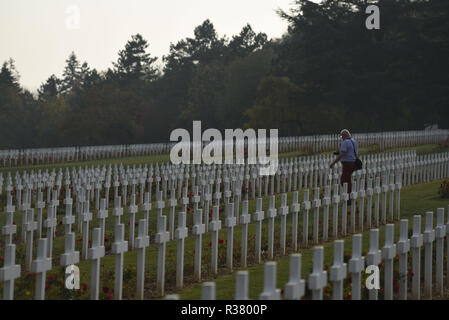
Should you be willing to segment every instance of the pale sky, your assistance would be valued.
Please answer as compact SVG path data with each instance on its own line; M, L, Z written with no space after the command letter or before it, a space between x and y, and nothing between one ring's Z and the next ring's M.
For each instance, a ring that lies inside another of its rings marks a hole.
M133 34L140 33L149 43L148 52L159 58L168 53L170 42L174 43L187 37L193 37L193 29L209 17L220 37L225 35L229 38L238 33L246 23L250 23L255 32L265 32L269 38L280 37L287 29L287 23L274 12L279 8L286 10L292 7L294 0L177 0L165 1L143 0L0 0L0 64L10 58L14 59L21 77L20 82L25 88L35 91L51 74L61 77L65 61L73 50L81 62L87 61L90 67L100 71L112 66L112 62L117 60L117 52L122 49ZM79 27L77 30L76 10L79 14Z

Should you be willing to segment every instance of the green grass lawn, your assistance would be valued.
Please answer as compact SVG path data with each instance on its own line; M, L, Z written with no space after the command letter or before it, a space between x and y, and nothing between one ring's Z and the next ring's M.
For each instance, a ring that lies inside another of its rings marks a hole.
M439 207L448 207L449 200L438 199L436 195L439 181L430 183L403 188L401 195L401 217L410 219L414 214L422 214L430 210L434 211ZM202 280L214 280L217 284L217 299L232 299L234 294L234 273L229 273L226 267L226 243L219 244L219 271L217 276L210 272L210 233L203 235L202 258ZM63 225L58 225L57 229L58 233L54 240L53 261L54 269L47 274L51 277L48 281L47 298L52 299L60 299L70 297L69 292L62 288L64 270L59 264L59 257L64 251ZM145 288L145 295L146 299L159 297L156 291L156 280L158 247L153 243L156 227L156 210L152 209L150 216L150 247L146 250L147 263ZM115 256L110 254L110 248L113 241L113 231L114 219L111 215L107 220L105 235L108 239L106 246L107 256L101 260L101 285L106 293L102 293L101 298L110 298L107 293L113 290L114 278ZM184 277L185 289L179 292L182 299L200 299L201 286L193 280L194 237L190 236L185 241ZM254 255L255 223L249 225L248 263L250 275L250 298L257 298L262 291L263 279L263 264L256 264ZM22 265L22 277L16 281L16 298L27 299L32 299L34 292L34 282L33 275L24 270L25 252L24 244L20 242L20 227L18 232L15 237L18 244L16 261ZM133 250L125 254L124 290L123 299L135 299L137 251ZM291 240L291 217L287 221L287 256L280 256L280 242L279 237L275 236L275 258L278 262L278 287L282 289L288 279L289 257ZM176 241L171 241L167 244L166 261L166 294L175 293L176 255ZM73 298L84 299L88 298L90 283L90 274L91 262L83 260L79 263L81 274L81 281L87 285L86 291L78 290ZM234 231L234 262L235 270L239 270L241 239L241 227L237 226ZM303 275L308 274L312 263L312 250L311 247L300 250L303 256ZM267 262L267 220L265 219L262 229L262 260ZM325 264L332 265L332 238L325 245ZM125 224L126 236L127 241L129 236L129 214L125 209L125 214L121 218L121 222ZM75 224L74 229L77 234L76 249L81 251L81 236ZM346 240L345 253L351 253L351 237L347 236ZM312 210L309 216L309 234L310 240L312 235L313 215ZM363 251L368 250L368 232L364 232ZM276 217L275 235L280 235L280 219ZM299 244L302 237L302 213L299 217ZM255 209L255 200L250 200L249 205L249 212L253 213ZM62 204L58 211L58 222L62 219L64 209ZM16 224L20 226L21 213L17 212L14 217ZM226 230L222 229L218 238L226 240ZM188 227L192 225L192 209L188 214ZM98 221L95 217L91 223L91 228L98 226ZM276 195L276 207L280 206L280 195ZM265 211L268 205L268 198L264 198L263 202ZM381 231L381 245L383 245L384 229L382 226ZM143 212L138 212L136 220L143 218ZM5 222L5 216L1 215L0 222L2 226ZM0 252L4 252L4 240L0 245ZM303 192L299 191L299 200L303 200ZM291 204L291 192L288 196L288 204ZM168 208L164 208L164 214L168 216ZM219 217L223 222L224 216L223 211ZM331 220L328 229L332 230ZM394 235L398 238L398 229ZM409 225L410 231L412 227L411 221ZM341 207L338 215L341 217ZM37 252L34 248L34 257Z

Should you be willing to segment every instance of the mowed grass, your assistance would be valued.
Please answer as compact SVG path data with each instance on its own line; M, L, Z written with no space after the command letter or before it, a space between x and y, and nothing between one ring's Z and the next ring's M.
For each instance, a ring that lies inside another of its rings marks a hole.
M445 208L446 218L449 210L449 199L442 199L437 196L437 192L440 181L436 181L430 183L422 184L409 187L404 187L401 192L401 219L409 219L409 236L411 235L413 226L413 216L417 214L422 215L422 227L424 231L425 219L425 213L429 211L434 211L434 224L436 224L436 208ZM250 266L246 269L249 273L249 295L250 299L257 299L263 290L264 264ZM234 299L235 291L235 270L234 272L221 276L214 280L216 283L216 299ZM289 279L289 255L282 256L278 255L274 259L277 263L277 288L284 288ZM297 252L302 254L302 275L305 280L312 270L313 256L313 247L301 249ZM195 300L201 298L201 284L193 284L179 293L181 299L190 299ZM333 238L328 242L321 244L324 248L324 264L331 266L333 262ZM345 254L351 254L352 250L352 235L349 235L344 238L345 244ZM362 251L368 252L369 248L369 231L362 232L363 238L363 246ZM385 225L379 228L380 236L380 248L384 245L385 237ZM395 242L399 237L399 222L395 220Z
M143 165L153 163L153 165L157 163L168 162L170 161L170 157L167 153L166 155L157 155L145 156L129 157L109 159L104 159L85 161L61 163L36 165L29 165L14 167L1 167L0 172L4 174L8 172L15 173L17 171L20 173L33 170L36 172L39 170L45 171L54 169L56 170L75 167L76 168L80 167L106 165L115 165L123 164L123 166ZM394 148L381 151L384 152L399 151L410 150L416 150L418 155L445 152L449 151L449 147L440 147L434 144L420 146L399 148ZM303 156L309 156L314 154L306 151L295 151L293 152L279 153L279 159ZM360 148L359 153L361 155L376 153L379 150L367 148ZM330 154L333 152L331 151L319 153L320 154Z
M189 228L189 237L185 240L184 271L185 290L178 292L175 287L177 240L167 242L166 252L165 279L166 288L165 293L179 293L182 299L201 299L201 286L193 278L193 266L195 239L190 234L193 218L192 209L187 214L187 224ZM219 275L212 275L210 262L211 252L210 244L211 233L203 234L202 247L202 281L215 280L217 285L217 299L230 299L234 298L235 274L226 268L226 231L223 227L218 237L224 241L219 246ZM403 188L401 194L401 217L410 219L409 227L410 231L412 227L411 219L414 214L423 214L428 210L434 211L439 207L448 208L449 201L437 198L437 190L440 182L435 182ZM150 246L146 251L145 299L161 298L156 289L156 280L158 248L154 241L156 231L157 213L153 208L150 213ZM51 280L47 293L47 299L62 299L67 296L67 291L62 289L64 271L59 262L59 257L64 251L64 225L58 225L53 250L53 270L48 273L57 279ZM17 252L16 263L22 264L22 278L16 281L16 297L22 299L33 299L34 279L31 274L24 269L25 257L25 246L20 240L22 212L15 212L14 219L19 227L14 239L17 244ZM263 289L263 264L256 264L254 246L256 225L253 221L249 226L248 235L248 270L250 274L250 298L256 299ZM275 218L275 229L274 260L278 261L278 287L282 288L288 280L289 270L289 261L288 254L293 253L291 246L291 213L287 220L287 248L285 256L281 255L280 246L280 217ZM106 246L107 256L101 260L101 287L105 287L104 292L111 292L114 285L115 256L111 255L110 248L113 241L114 218L110 212L106 224ZM133 250L125 254L124 290L123 299L135 299L137 250ZM87 285L86 291L77 291L80 295L71 298L87 299L89 291L91 261L83 260L79 264L81 275L81 281ZM234 227L234 271L240 269L241 227ZM303 275L309 274L312 266L312 245L307 248L302 248L298 251L303 254ZM262 261L268 261L267 245L268 222L265 218L262 228ZM324 245L325 250L325 264L332 265L332 236ZM125 208L121 221L125 226L125 239L129 241L129 225L130 215ZM76 234L76 250L81 251L81 236L75 223L73 227ZM299 213L298 243L302 243L302 213ZM311 243L313 223L313 209L309 215L309 243ZM345 241L345 253L351 253L351 236L346 236ZM363 250L367 252L369 232L363 232ZM61 221L64 214L64 206L61 202L58 212L58 221ZM255 200L249 200L249 213L255 213ZM99 225L94 209L94 218L90 225L91 229ZM380 246L384 243L384 227L380 227ZM276 207L279 208L281 195L276 195ZM136 221L143 218L143 211L136 214ZM0 219L1 226L5 224L5 215L1 214ZM268 206L268 196L263 201L264 211ZM329 230L332 230L332 208L331 206ZM169 216L169 208L164 208L163 214ZM303 200L303 191L299 191L299 201ZM292 193L288 193L288 205L292 200ZM225 215L224 209L219 218L224 221ZM4 252L4 240L0 246L0 252ZM36 257L36 241L34 241L34 257ZM103 292L100 298L108 298L107 294ZM399 236L397 223L395 237ZM339 220L341 224L341 206L339 212ZM175 217L181 208L177 206ZM322 228L320 224L320 240L322 235ZM43 236L47 235L44 227ZM137 236L137 226L134 234ZM321 209L320 220L323 214Z

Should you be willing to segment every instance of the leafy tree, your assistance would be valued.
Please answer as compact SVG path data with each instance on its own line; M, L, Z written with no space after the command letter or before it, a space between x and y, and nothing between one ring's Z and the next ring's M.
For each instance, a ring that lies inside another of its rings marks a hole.
M129 82L134 82L138 80L148 80L150 81L155 79L157 75L157 70L153 65L157 58L152 58L150 53L146 53L146 49L148 48L149 44L140 34L132 35L132 39L125 44L125 49L119 51L119 57L116 63L113 63L120 80L124 83Z

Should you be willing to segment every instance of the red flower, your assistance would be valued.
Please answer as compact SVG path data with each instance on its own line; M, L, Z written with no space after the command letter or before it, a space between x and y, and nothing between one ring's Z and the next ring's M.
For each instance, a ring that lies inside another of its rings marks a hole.
M109 287L105 286L103 286L102 289L105 294L107 294L109 291L110 290Z
M87 285L86 283L82 283L81 285L83 289L83 291L86 291L88 286Z
M219 239L219 243L221 244L225 242L224 241L223 239Z
M347 213L347 215L350 215L351 213L350 209Z
M323 220L321 218L319 221L319 224L322 224L323 222Z
M106 296L106 297L108 300L112 300L113 299L113 295L110 293L109 292Z
M104 242L108 242L109 241L108 237L105 236L104 238Z
M3 261L5 260L4 257L0 256L0 260Z

